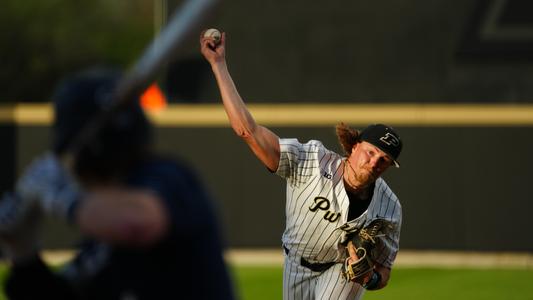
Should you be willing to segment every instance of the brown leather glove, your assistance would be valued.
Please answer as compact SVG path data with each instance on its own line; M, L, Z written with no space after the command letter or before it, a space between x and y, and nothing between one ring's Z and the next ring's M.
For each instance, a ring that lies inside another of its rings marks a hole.
M364 285L370 278L374 267L374 263L371 252L377 242L377 238L384 235L393 228L393 224L389 221L384 219L375 219L368 225L352 234L346 246L347 257L343 266L342 271L343 277L347 280Z

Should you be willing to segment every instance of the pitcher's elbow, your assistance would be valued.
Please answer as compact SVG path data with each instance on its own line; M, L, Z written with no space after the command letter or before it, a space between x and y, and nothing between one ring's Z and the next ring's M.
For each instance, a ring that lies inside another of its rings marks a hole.
M241 138L243 139L247 139L252 136L253 136L253 132L250 128L241 126L237 127L235 127L233 128L236 135Z

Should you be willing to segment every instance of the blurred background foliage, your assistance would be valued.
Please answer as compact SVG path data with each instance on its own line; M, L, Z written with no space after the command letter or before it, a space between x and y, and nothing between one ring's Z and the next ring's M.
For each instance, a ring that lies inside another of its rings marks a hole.
M216 27L228 33L227 54L232 74L247 102L390 103L533 103L533 26L533 1L513 0L406 0L389 2L356 0L322 1L294 0L254 1L242 0L220 1L212 14L203 21L202 28ZM57 79L70 72L93 64L110 64L126 67L136 60L168 17L185 0L114 0L110 1L52 0L3 0L0 9L0 61L0 102L47 102ZM171 102L218 102L219 94L208 66L198 52L197 35L191 34L191 39L184 43L175 61L169 63L158 79Z
M153 36L153 1L141 0L115 0L111 1L97 0L92 1L72 0L23 0L3 0L0 11L0 60L2 64L0 72L0 103L21 102L39 102L48 100L58 79L64 75L81 67L91 64L107 64L125 67L137 57Z

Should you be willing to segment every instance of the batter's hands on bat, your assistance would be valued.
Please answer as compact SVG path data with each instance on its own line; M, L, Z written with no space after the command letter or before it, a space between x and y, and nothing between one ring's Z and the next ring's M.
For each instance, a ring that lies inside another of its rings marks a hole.
M71 218L72 208L81 197L82 192L79 186L55 155L47 153L33 161L18 181L15 189L17 196L27 201L37 202L44 212L66 219Z
M204 31L200 34L200 39L201 53L211 65L213 65L219 62L225 62L225 46L226 36L225 32L222 32L220 42L216 43L213 38L204 37Z

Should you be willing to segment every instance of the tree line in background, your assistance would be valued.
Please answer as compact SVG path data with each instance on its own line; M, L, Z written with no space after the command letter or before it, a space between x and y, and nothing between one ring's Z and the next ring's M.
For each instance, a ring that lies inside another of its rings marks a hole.
M101 0L86 1L80 0L3 0L0 11L0 60L2 65L0 69L0 103L31 102L39 102L48 101L58 80L68 73L90 65L111 65L124 68L129 66L139 55L153 36L153 0L115 0L111 1Z

